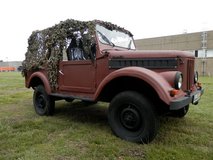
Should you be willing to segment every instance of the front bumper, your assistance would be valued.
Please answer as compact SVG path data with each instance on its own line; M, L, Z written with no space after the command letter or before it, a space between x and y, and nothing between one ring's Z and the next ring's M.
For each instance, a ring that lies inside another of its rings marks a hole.
M173 100L170 104L170 110L178 110L190 104L191 103L195 105L198 104L199 101L204 92L204 89L200 88L202 89L199 89L189 95L186 96L179 99Z

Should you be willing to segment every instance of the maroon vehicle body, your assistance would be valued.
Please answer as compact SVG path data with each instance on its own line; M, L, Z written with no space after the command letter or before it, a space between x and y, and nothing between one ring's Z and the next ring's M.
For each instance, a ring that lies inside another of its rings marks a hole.
M140 99L146 98L147 103L152 103L151 115L156 115L168 113L172 113L176 116L183 117L187 113L190 103L197 104L203 92L201 85L197 80L197 72L194 71L195 58L190 52L180 51L165 51L161 50L157 51L142 51L134 49L126 48L101 42L97 31L95 35L95 41L96 51L94 59L74 60L61 60L58 65L58 73L57 78L58 86L54 91L51 87L48 77L47 71L44 69L28 72L25 77L26 81L26 87L28 88L32 87L36 90L37 86L42 85L45 91L44 95L49 98L43 98L40 93L38 98L40 102L52 100L50 104L54 106L53 101L63 99L69 100L78 99L93 102L102 101L117 104L117 99L128 98L128 93L143 98L137 98ZM115 134L124 139L136 142L148 143L155 137L157 128L155 123L157 123L156 116L152 117L154 125L146 124L152 126L144 136L141 128L137 127L142 125L143 114L139 107L134 103L132 109L128 109L128 107L122 107L126 109L113 110L114 105L110 106L109 113L109 122L112 129ZM131 99L129 104L132 104L134 100ZM145 112L150 112L146 107ZM116 115L122 117L117 119ZM175 86L180 84L179 88ZM141 124L136 126L135 123ZM44 114L48 114L48 112L44 112ZM135 101L140 101L136 99ZM135 135L132 134L133 131Z

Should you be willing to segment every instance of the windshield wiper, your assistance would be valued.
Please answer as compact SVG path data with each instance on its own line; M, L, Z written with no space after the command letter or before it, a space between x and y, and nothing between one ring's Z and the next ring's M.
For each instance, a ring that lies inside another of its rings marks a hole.
M114 48L115 44L110 41L106 36L99 31L97 29L97 31L101 36L101 37L104 41L110 45L112 45Z

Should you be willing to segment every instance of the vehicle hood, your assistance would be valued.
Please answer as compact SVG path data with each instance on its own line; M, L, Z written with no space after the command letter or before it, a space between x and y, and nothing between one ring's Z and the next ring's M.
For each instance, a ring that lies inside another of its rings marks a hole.
M178 57L187 58L194 58L194 55L190 52L185 51L171 50L130 50L126 51L120 50L111 50L106 52L110 53L109 54L109 58L112 59L121 59L126 58L130 59L151 58L174 58Z

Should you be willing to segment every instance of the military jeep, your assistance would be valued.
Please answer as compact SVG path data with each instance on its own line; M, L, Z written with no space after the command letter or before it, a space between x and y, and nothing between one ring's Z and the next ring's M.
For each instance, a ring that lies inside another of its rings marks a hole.
M69 19L49 28L39 31L34 31L27 41L29 45L26 54L26 58L23 62L23 75L25 76L26 88L32 87L34 91L33 98L33 102L36 113L42 116L54 114L56 100L63 100L72 101L76 99L88 102L109 102L108 113L108 118L109 124L113 132L119 137L132 142L147 143L151 142L157 134L159 123L159 116L168 114L177 117L184 117L188 111L190 103L197 105L203 93L202 85L198 81L198 73L194 70L195 62L195 58L190 52L180 51L171 51L161 50L157 51L141 50L136 50L132 33L125 29L111 23L97 20L85 22Z

